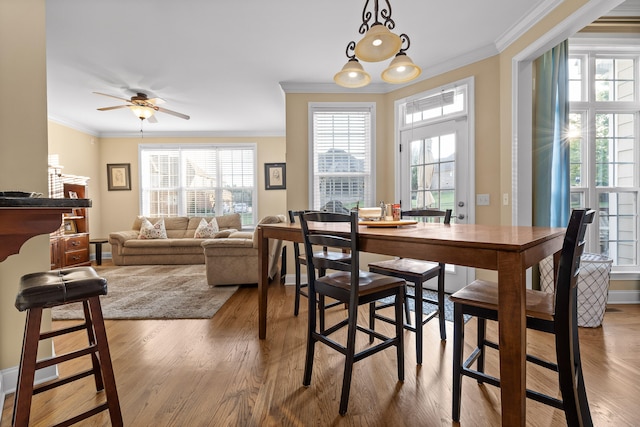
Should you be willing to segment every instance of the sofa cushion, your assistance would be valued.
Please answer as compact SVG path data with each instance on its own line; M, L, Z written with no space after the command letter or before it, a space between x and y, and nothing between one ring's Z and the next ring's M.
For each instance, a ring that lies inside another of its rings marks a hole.
M233 234L238 232L238 230L232 228L230 229L222 230L216 233L214 237L215 238L225 238L229 237Z
M210 238L214 237L219 230L217 222L215 217L209 222L203 218L202 218L193 236L195 238Z
M143 218L138 239L167 239L167 234L164 222L164 219L160 219L153 224L147 219Z

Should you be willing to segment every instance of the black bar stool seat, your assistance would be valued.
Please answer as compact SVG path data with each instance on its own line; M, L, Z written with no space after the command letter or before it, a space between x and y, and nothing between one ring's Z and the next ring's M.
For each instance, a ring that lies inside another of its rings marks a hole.
M15 305L19 311L24 311L35 307L48 308L82 300L94 296L107 295L107 281L98 275L92 267L78 267L67 269L33 273L25 275L21 278L20 286Z
M107 294L107 280L101 277L90 267L78 267L23 275L14 306L20 311L27 311L27 315L13 411L13 426L28 426L33 395L50 390L93 374L97 392L105 391L106 402L78 415L72 417L57 425L64 426L74 424L108 409L112 425L122 427L123 423L99 297ZM73 302L82 302L84 314L83 323L56 330L41 332L42 310ZM82 330L86 330L88 341L87 347L43 360L37 360L38 341ZM84 356L90 356L92 361L92 369L34 387L35 372L40 369Z

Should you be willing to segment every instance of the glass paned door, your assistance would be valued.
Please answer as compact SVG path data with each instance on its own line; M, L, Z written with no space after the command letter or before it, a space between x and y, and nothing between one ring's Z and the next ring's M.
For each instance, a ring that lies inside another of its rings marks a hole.
M469 223L471 208L469 204L469 168L467 119L457 119L434 124L428 124L401 131L400 178L400 193L403 210L422 208L453 209L452 222ZM454 292L469 283L469 269L458 266L447 265L446 292ZM436 282L424 284L426 288L435 289Z

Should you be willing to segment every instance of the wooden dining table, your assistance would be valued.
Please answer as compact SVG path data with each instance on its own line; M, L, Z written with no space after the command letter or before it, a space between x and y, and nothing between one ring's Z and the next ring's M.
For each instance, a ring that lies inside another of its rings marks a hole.
M562 247L565 229L561 228L467 224L417 223L419 224L391 228L359 226L359 248L363 252L411 258L497 271L499 286L499 329L502 426L524 426L526 422L526 327L525 304L526 270L548 256L558 254ZM258 243L260 276L258 285L259 301L259 339L265 339L267 330L268 251L268 239L279 239L284 241L303 242L300 224L277 223L258 225Z

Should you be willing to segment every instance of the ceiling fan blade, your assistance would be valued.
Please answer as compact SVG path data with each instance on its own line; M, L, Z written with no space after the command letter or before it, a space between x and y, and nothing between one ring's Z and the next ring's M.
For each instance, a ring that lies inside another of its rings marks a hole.
M158 111L173 115L177 117L182 118L186 120L190 120L190 116L164 108L160 107L155 107L156 111Z
M123 101L127 102L131 102L131 100L116 96L108 94L98 92L94 92L92 93L96 94L113 98Z
M163 104L166 102L164 99L156 97L157 98L151 98L146 101L154 105L158 105Z
M99 108L96 110L103 111L107 111L116 109L127 108L130 106L128 105L118 105L120 106L107 107Z
M157 123L158 121L155 115L151 115L153 116L148 117L147 121L150 123Z

